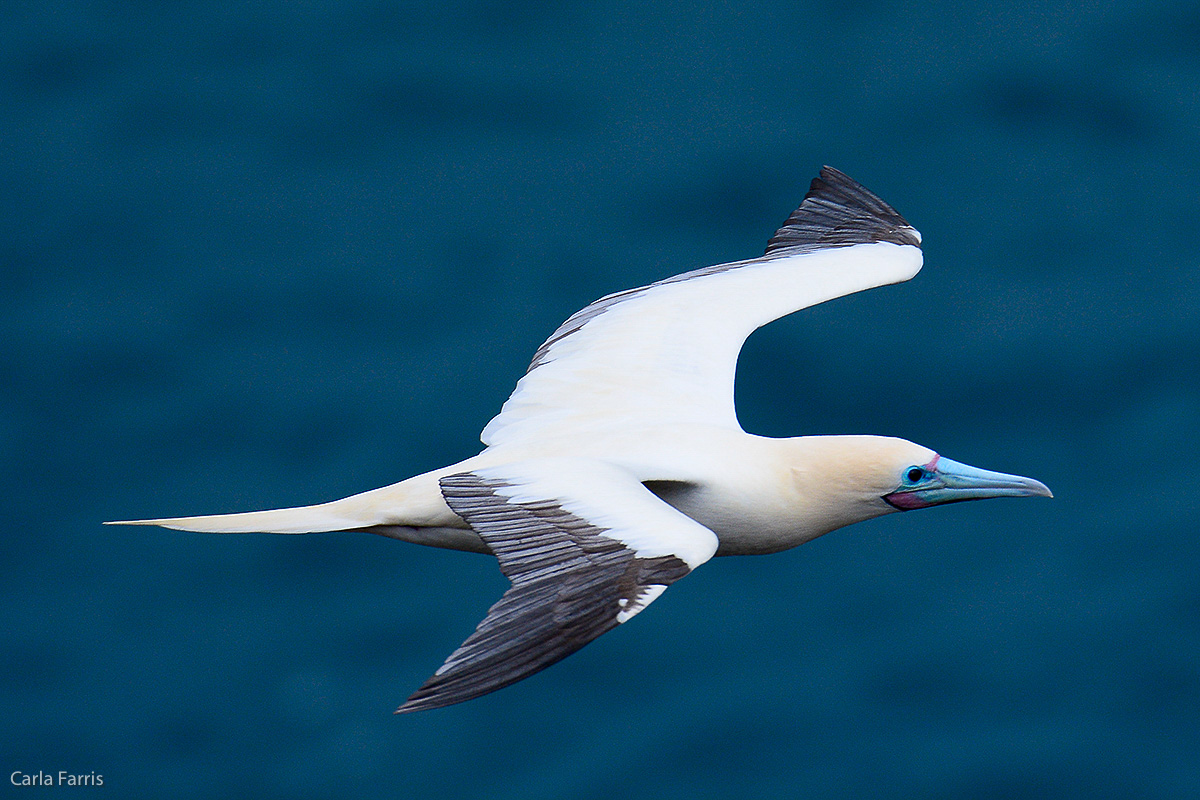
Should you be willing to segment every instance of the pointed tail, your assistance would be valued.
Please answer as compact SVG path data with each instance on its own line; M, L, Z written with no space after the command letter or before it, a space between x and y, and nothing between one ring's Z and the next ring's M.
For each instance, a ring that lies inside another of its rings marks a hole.
M186 531L218 533L243 533L256 532L286 534L298 534L356 529L381 524L378 510L347 508L342 500L311 506L216 515L113 521L103 523L109 525L151 525Z
M351 530L380 526L463 526L443 502L437 482L443 470L412 477L405 481L322 504L308 506L229 514L114 521L105 523L113 525L151 525L186 531L218 533L257 533L296 534Z

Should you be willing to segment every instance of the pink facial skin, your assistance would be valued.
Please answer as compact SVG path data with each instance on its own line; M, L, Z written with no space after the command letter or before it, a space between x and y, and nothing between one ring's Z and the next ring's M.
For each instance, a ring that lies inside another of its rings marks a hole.
M895 492L884 496L884 500L894 507L904 511L928 507L933 504L925 502L913 492Z

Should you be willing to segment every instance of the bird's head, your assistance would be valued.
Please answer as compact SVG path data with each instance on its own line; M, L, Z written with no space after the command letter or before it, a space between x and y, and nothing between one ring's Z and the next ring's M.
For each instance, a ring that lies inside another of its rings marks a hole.
M927 448L902 439L876 436L817 436L791 440L802 444L804 453L803 466L793 466L793 474L799 489L809 497L832 500L828 507L840 507L840 513L827 521L830 529L895 511L904 511L956 502L1002 497L1053 496L1045 485L1035 479L980 469L945 458Z

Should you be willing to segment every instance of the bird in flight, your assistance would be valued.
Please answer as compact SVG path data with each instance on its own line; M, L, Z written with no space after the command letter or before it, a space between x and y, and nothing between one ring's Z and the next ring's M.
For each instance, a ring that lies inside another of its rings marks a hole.
M119 522L201 532L294 534L354 530L425 545L492 554L512 584L470 636L396 713L448 706L495 691L542 670L637 615L674 583L716 555L766 554L789 549L841 527L893 512L994 497L1052 496L1038 480L970 467L903 439L864 435L769 438L748 434L739 426L734 405L735 366L743 341L757 328L784 315L840 296L912 278L922 266L921 235L890 206L847 175L825 166L796 210L770 240L763 256L699 269L604 297L569 317L540 347L500 412L482 431L483 451L469 459L378 489L313 506L231 514Z

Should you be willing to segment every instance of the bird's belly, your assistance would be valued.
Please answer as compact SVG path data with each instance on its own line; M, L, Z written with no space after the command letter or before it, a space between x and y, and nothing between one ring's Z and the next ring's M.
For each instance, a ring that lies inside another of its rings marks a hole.
M825 532L808 531L799 521L771 506L751 499L721 495L706 487L690 483L671 481L648 481L645 485L662 500L717 534L719 544L716 555L747 555L775 553L801 544Z

